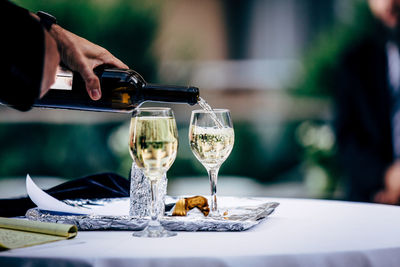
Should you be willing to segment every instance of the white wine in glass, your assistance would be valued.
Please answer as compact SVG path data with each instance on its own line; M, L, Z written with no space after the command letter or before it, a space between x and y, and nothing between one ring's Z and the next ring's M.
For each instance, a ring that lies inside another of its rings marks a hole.
M146 228L142 231L133 233L134 236L143 237L166 237L176 235L176 233L165 230L159 221L162 211L156 207L163 206L158 203L163 200L158 198L158 183L173 163L176 157L178 145L178 137L176 123L172 110L169 108L140 108L133 111L130 129L130 137L129 144L131 156L138 166L143 172L146 178L150 180L151 188L152 202L150 212L151 220Z
M211 216L219 216L217 204L217 191L218 171L223 162L227 159L231 152L234 144L234 133L233 126L229 110L225 109L215 109L213 111L216 117L212 116L212 111L196 110L192 111L189 133L189 140L191 149L195 156L207 170L210 182L211 190ZM216 124L215 119L217 119L219 125Z

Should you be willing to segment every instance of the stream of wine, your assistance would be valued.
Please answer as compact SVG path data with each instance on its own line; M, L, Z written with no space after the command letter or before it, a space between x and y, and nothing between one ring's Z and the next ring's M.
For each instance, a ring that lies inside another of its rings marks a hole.
M211 107L203 98L199 97L198 103L201 108L206 111L210 113L211 117L214 121L219 129L220 129L224 128L223 124L220 122L215 113Z

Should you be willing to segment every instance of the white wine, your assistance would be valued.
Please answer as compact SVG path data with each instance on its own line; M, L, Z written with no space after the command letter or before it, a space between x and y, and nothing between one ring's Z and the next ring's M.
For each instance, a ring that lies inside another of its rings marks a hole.
M189 133L189 140L191 148L194 154L199 161L207 168L215 168L220 166L226 159L229 155L232 150L234 142L234 132L233 128L227 127L222 128L216 127L202 127L191 125Z
M147 116L143 117L132 117L129 146L130 146L130 152L138 167L142 169L145 175L151 180L159 180L163 175L172 165L176 157L178 145L178 139L176 123L173 117L154 117Z
M170 108L140 108L133 111L130 129L130 138L129 143L131 155L135 161L137 166L141 169L150 183L151 202L150 215L151 220L145 229L141 231L132 233L133 236L142 237L164 237L173 236L177 234L164 229L159 220L162 215L163 217L165 191L159 189L160 182L166 181L162 179L175 160L178 146L178 137L176 124L173 112Z
M193 110L191 115L189 133L189 141L191 149L196 158L200 161L207 170L211 187L211 213L208 215L214 217L220 217L217 206L217 184L219 168L232 151L234 143L234 134L233 125L231 120L230 111L226 109L212 109L203 99L199 98L199 104L206 110Z

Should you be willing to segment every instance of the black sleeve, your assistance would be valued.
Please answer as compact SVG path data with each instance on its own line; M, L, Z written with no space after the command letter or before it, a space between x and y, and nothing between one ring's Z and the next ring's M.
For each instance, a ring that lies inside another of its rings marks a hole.
M36 99L39 97L44 63L44 35L43 28L39 22L30 15L28 11L4 0L0 0L0 9L2 14L0 17L1 33L2 37L0 41L0 52L4 61L0 64L0 102L22 111L29 110Z

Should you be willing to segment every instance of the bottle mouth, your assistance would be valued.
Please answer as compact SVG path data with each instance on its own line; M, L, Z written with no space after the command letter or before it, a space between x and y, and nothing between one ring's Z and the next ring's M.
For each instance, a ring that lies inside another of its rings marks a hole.
M188 92L193 94L193 96L190 100L189 102L188 100L188 104L193 105L197 104L199 100L199 89L196 87L189 87L188 90Z

